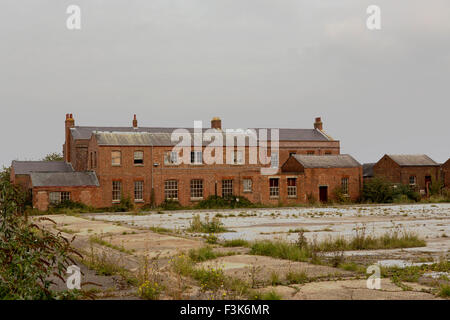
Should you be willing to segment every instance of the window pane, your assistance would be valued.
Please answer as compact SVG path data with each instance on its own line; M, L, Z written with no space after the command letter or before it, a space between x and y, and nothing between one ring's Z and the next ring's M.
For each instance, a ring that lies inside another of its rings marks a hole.
M166 180L165 183L165 199L178 199L178 184L177 180Z
M227 180L222 180L222 197L224 198L229 197L233 195L233 180L229 179L225 179Z
M60 192L50 192L49 197L49 199L50 203L55 204L60 203L61 199L61 195Z
M144 160L144 155L143 151L135 151L134 154L134 164L143 164Z
M135 200L143 200L143 188L144 182L142 181L135 181L134 184L134 194Z
M342 178L341 183L342 191L346 196L348 193L348 178Z
M112 184L112 197L113 201L120 201L121 199L121 181L113 181Z
M69 201L70 199L70 192L61 192L61 202L65 201Z
M288 189L288 197L296 197L297 195L297 179L295 178L289 178L287 179Z
M277 178L270 178L269 181L270 188L269 193L270 191L270 197L278 197L279 195L279 179Z
M244 178L243 183L244 192L251 192L252 190L252 180L250 179L245 179Z
M271 167L276 168L278 168L279 164L279 159L278 154L277 152L273 152L271 155Z
M202 164L202 151L192 151L191 154L191 163L194 164Z
M199 179L195 179L191 180L191 197L194 198L202 198L203 196L203 180Z

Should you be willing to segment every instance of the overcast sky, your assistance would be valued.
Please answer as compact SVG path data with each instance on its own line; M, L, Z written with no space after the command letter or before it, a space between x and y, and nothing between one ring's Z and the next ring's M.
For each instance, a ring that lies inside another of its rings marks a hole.
M341 142L341 152L351 154L361 162L376 162L384 153L425 153L441 163L450 158L450 0L191 0L2 0L0 6L0 126L1 142L0 165L8 165L12 159L37 160L51 152L61 152L64 141L64 121L66 113L73 113L77 125L131 125L132 115L137 113L140 126L193 126L193 120L203 120L206 126L214 115L221 117L224 128L266 127L312 128L315 116L322 116L326 132ZM370 32L366 27L366 8L373 3L381 7L382 30ZM66 8L72 4L81 6L82 30L71 31L66 28Z

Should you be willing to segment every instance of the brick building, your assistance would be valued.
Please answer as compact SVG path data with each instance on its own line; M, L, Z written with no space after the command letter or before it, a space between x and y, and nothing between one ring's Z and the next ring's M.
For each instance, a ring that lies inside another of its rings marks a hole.
M440 165L436 162L426 155L420 154L422 155L384 155L373 167L373 172L374 176L383 177L393 183L409 185L419 192L423 195L428 195L430 186L433 181L438 181L439 177Z
M450 160L449 158L446 162L441 165L441 174L444 188L450 190Z
M34 207L45 208L45 203L55 201L43 193L60 192L61 198L84 202L95 207L108 207L117 203L124 197L128 197L138 206L149 203L153 200L155 204L161 204L166 199L174 199L184 206L190 206L211 195L226 196L244 196L253 202L267 204L306 202L308 194L313 194L320 198L318 182L321 186L329 186L329 190L342 183L343 178L348 179L349 196L355 199L359 196L362 174L361 167L353 158L352 167L338 167L350 161L348 157L336 158L340 153L340 142L334 139L324 132L321 118L316 118L312 129L279 129L278 135L267 129L267 140L260 129L254 129L256 145L258 144L258 155L263 149L271 163L252 162L251 155L252 140L245 134L243 146L221 149L221 153L213 150L214 158L222 153L223 163L208 164L207 157L210 140L202 140L201 144L178 153L173 151L178 142L172 142L172 133L179 128L139 127L135 116L130 127L110 127L76 126L72 114L67 114L65 122L65 143L63 147L64 161L73 171L55 175L54 179L49 178L52 172L47 172L50 183L36 183L32 186ZM213 136L216 143L215 135L221 136L228 131L222 128L222 123L218 117L211 120L211 127L198 130L194 128L182 128L194 141L197 134ZM297 171L288 173L278 168L289 159L305 161L308 157L323 164L328 156L334 167L307 167L302 161ZM85 175L74 178L73 184L64 179L75 173ZM271 169L270 174L262 174L262 169ZM278 143L278 152L272 152L272 147ZM267 150L260 146L266 140ZM305 156L299 159L294 156ZM179 161L182 157L186 161ZM289 175L296 175L295 179Z
M345 196L349 199L355 201L359 198L361 193L363 180L363 173L361 164L349 155L312 156L308 155L293 155L281 166L282 179L286 181L287 191L282 193L288 198L293 198L297 201L304 202L310 198L324 202L331 200L336 200L336 196L335 191L338 189ZM292 196L289 190L290 186L296 186L294 195Z

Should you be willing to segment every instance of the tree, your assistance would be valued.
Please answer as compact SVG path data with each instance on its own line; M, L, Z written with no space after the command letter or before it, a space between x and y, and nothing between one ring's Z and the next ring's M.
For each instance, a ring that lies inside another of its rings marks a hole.
M63 156L59 153L54 152L54 153L47 154L42 160L43 161L62 161L64 160Z

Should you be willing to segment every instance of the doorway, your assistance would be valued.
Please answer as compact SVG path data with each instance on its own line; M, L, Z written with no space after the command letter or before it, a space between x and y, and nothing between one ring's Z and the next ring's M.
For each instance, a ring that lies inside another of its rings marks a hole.
M319 198L320 202L328 202L328 186L319 186Z

